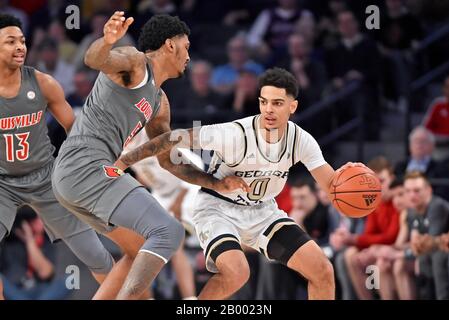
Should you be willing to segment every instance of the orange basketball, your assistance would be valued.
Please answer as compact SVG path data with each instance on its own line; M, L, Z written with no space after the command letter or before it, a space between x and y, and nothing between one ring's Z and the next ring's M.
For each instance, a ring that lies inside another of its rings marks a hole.
M331 189L332 202L335 208L347 216L353 218L363 217L373 212L380 202L381 198L381 185L379 179L370 171L363 167L350 167L337 174L332 183L332 191Z

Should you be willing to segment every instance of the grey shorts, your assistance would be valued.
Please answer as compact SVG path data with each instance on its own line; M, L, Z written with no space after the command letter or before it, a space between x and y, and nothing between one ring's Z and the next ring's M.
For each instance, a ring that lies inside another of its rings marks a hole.
M53 161L47 165L24 176L18 177L0 176L0 221L6 228L10 232L15 219L17 210L20 206L27 205L34 209L41 219L52 242L53 241L69 237L92 228L78 219L66 209L60 205L56 198L52 189L51 176L53 165Z
M60 203L82 220L89 224L100 233L107 233L115 229L110 223L110 218L115 209L130 191L143 186L129 174L119 175L113 167L114 157L107 149L104 143L95 138L86 136L75 136L67 139L61 148L55 164L52 181L55 194Z

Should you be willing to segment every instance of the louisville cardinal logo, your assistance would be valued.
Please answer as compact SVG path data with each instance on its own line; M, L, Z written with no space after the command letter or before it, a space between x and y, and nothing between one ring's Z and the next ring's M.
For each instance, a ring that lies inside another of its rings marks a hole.
M107 166L103 165L102 167L103 167L105 175L110 178L117 178L124 174L124 172L120 169L116 167L111 166Z

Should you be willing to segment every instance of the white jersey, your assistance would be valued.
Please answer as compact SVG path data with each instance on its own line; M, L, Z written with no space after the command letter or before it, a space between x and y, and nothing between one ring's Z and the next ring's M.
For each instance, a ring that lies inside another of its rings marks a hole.
M238 204L250 206L273 200L283 189L288 177L290 167L300 161L306 166L309 171L325 164L321 150L315 139L307 132L289 120L286 131L278 142L271 144L266 142L261 133L259 122L260 115L258 115L227 123L202 127L200 131L200 144L202 149L215 151L208 172L220 179L231 175L243 178L252 190L248 193L240 191L229 193L220 193L202 188L203 191L224 199Z

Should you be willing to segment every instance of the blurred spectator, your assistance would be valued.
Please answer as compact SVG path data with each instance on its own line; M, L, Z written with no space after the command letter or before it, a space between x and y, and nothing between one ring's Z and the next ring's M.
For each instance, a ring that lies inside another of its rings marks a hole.
M175 95L173 99L174 106L182 116L180 117L174 113L173 115L176 119L181 118L179 121L185 121L192 127L192 121L204 119L206 113L208 116L208 121L212 120L213 114L215 114L222 111L224 100L222 96L212 90L210 85L211 71L211 66L207 61L199 60L192 64L189 72L190 84L189 88L184 88L184 93L180 95Z
M302 15L313 15L310 11L300 8L297 0L277 0L278 4L276 7L262 11L252 26L248 36L248 42L251 48L263 57L271 56L273 60L282 55L286 50L287 39L293 31L295 24Z
M47 73L53 76L61 85L66 95L69 95L74 92L74 88L73 79L75 73L75 69L73 65L67 63L59 56L58 47L58 43L54 40L47 37L40 42L37 47L39 59L37 63L37 69L42 72Z
M248 69L243 69L239 74L233 94L230 95L226 105L230 105L235 113L235 117L245 117L260 113L259 102L259 95L258 78L256 73L252 70Z
M321 204L318 198L314 182L308 179L301 179L301 180L293 184L291 188L290 193L292 204L292 209L289 214L292 219L306 230L307 233L317 242L319 246L328 246L330 229L329 215L328 208Z
M279 66L291 71L295 76L299 85L299 92L300 108L306 108L320 100L322 93L326 84L326 72L322 63L312 58L311 55L313 48L310 43L307 43L303 35L294 33L288 38L288 57L283 61L279 62Z
M74 77L74 83L75 91L67 97L67 101L74 110L76 116L83 106L86 99L88 95L89 95L94 83L93 73L89 70L83 69L77 72ZM57 156L60 147L66 138L66 134L65 130L55 119L49 112L47 115L48 137L49 135L51 142L55 147L54 156Z
M28 28L29 20L27 14L23 11L13 6L10 6L10 1L8 0L0 0L0 12L5 14L9 14L12 15L16 17L21 21L22 25L22 29L25 36L27 36L29 31Z
M291 34L298 34L304 37L306 45L312 49L315 49L315 45L317 44L318 32L316 23L313 15L303 15L297 22L295 25L294 30ZM314 51L310 53L315 54Z
M199 0L184 0L180 6L180 10L183 16L191 26L195 27L195 24L214 24L221 23L227 26L233 26L247 23L254 20L253 13L254 6L248 0L232 1L221 1Z
M67 102L71 105L73 109L78 109L82 108L84 104L86 99L92 90L95 79L95 73L88 69L80 69L75 73L74 77L74 81L75 91L71 94L67 96ZM76 113L79 110L75 110Z
M333 80L333 83L336 88L342 88L348 81L355 80L365 80L371 86L376 86L378 82L378 52L374 42L359 32L359 25L353 13L349 11L343 11L338 14L338 27L341 38L337 46L327 52L327 64L329 73Z
M129 32L133 37L134 39L138 39L140 31L148 20L155 14L168 14L174 16L179 15L178 8L173 0L145 0L139 2L137 6L137 12L133 19L135 19L133 23L130 27Z
M130 10L133 10L132 2L137 2L132 0L98 0L94 1L81 1L81 13L85 21L90 21L95 14L99 12L106 12L110 15L116 11L124 11L126 16L131 14L129 13L135 13ZM138 2L144 2L143 0Z
M412 222L411 247L413 254L418 257L419 267L418 290L418 297L426 299L449 299L449 290L448 255L446 252L439 250L440 237L449 231L449 203L437 196L433 195L432 189L426 177L421 172L411 172L406 175L404 185L411 208L409 218Z
M290 197L290 192L291 188L289 182L290 181L288 181L279 195L275 198L279 208L280 209L286 212L290 212L292 209L292 205Z
M368 290L365 284L366 278L365 268L369 265L375 263L375 257L372 251L368 250L370 246L378 244L393 244L397 237L399 229L399 214L392 202L392 194L389 187L394 177L393 173L393 169L387 160L381 156L373 159L368 163L368 167L375 172L380 181L382 190L381 201L377 208L367 217L364 232L360 235L352 235L342 232L340 241L347 245L351 246L345 252L345 258L347 269L358 298L361 299L372 299L372 292Z
M441 177L441 175L443 168L441 164L432 158L435 145L435 138L433 134L423 126L418 126L413 129L409 135L409 146L410 156L407 160L397 163L395 170L395 174L399 177L403 177L407 172L418 171L426 175L429 179Z
M402 50L411 49L413 45L416 45L418 41L422 36L422 28L418 20L414 16L410 14L405 5L403 0L386 0L386 12L381 15L381 28L379 31L379 39L383 49L389 50L393 50L397 49Z
M390 186L393 197L393 204L400 214L400 226L399 233L393 245L377 245L372 247L376 260L376 265L379 269L379 294L381 299L386 300L392 300L398 298L401 300L412 300L416 298L415 277L415 257L411 251L410 242L410 236L413 225L412 220L409 218L407 210L409 205L402 179L395 179Z
M98 12L92 17L91 24L91 33L90 33L84 37L78 47L78 49L73 60L73 64L76 70L77 69L84 67L84 57L85 53L90 45L95 41L103 36L103 29L105 24L109 18L109 14L105 12ZM127 46L135 46L133 38L127 33L117 42L115 43L114 47Z
M72 63L75 54L77 50L77 45L71 40L67 37L65 30L66 30L64 26L58 20L54 20L50 25L48 29L48 36L54 40L58 43L59 56L67 63Z
M424 126L430 131L434 134L436 141L436 149L434 153L435 158L441 160L449 156L449 76L444 80L443 91L443 97L440 97L433 101L429 107L426 115L423 121Z
M359 31L359 25L353 13L349 11L343 11L338 14L338 27L341 37L340 41L336 47L326 51L326 58L327 70L333 86L337 90L342 88L352 81L362 81L359 95L363 100L363 109L366 128L365 136L369 139L377 139L379 135L380 117L379 106L378 102L379 96L379 54L375 43ZM352 119L356 114L358 106L354 104L354 99L343 99L336 115L339 125L340 125Z
M339 40L339 35L337 22L337 18L340 13L349 10L346 0L331 0L327 2L328 7L327 13L324 14L320 19L317 26L319 34L319 43L326 48L330 48L336 46Z
M37 1L28 1L26 2L37 4L33 9L32 8L33 12L30 16L30 24L29 33L34 32L35 29L40 28L46 30L51 22L55 20L63 21L67 18L67 14L64 12L69 4L69 1L53 0L45 0L39 4L39 0ZM79 5L81 0L75 1L71 0L70 3L71 4Z
M54 248L45 234L44 226L42 222L29 207L23 207L18 213L13 229L12 233L3 247L0 255L1 267L0 272L2 277L4 289L4 295L7 300L58 300L66 298L70 292L66 287L64 279L55 278L55 271L56 253Z
M383 68L383 88L385 96L395 100L399 97L405 94L411 80L412 72L412 63L410 53L413 47L418 46L418 41L422 36L422 30L418 20L409 13L402 0L386 0L386 11L381 16L381 29L377 31L381 52L384 59Z
M327 192L320 187L318 183L315 183L316 194L318 199L321 204L322 205L327 208L328 212L329 228L329 232L332 233L343 223L345 217L331 204L331 201ZM327 256L331 257L333 256L333 252ZM330 247L330 250L334 251L332 247Z
M239 74L243 69L248 70L252 70L256 75L260 75L265 69L259 64L249 59L249 54L245 36L241 35L238 35L229 40L227 47L228 58L229 62L224 65L218 66L213 70L211 83L214 89L219 92L224 94L232 92L238 78Z

